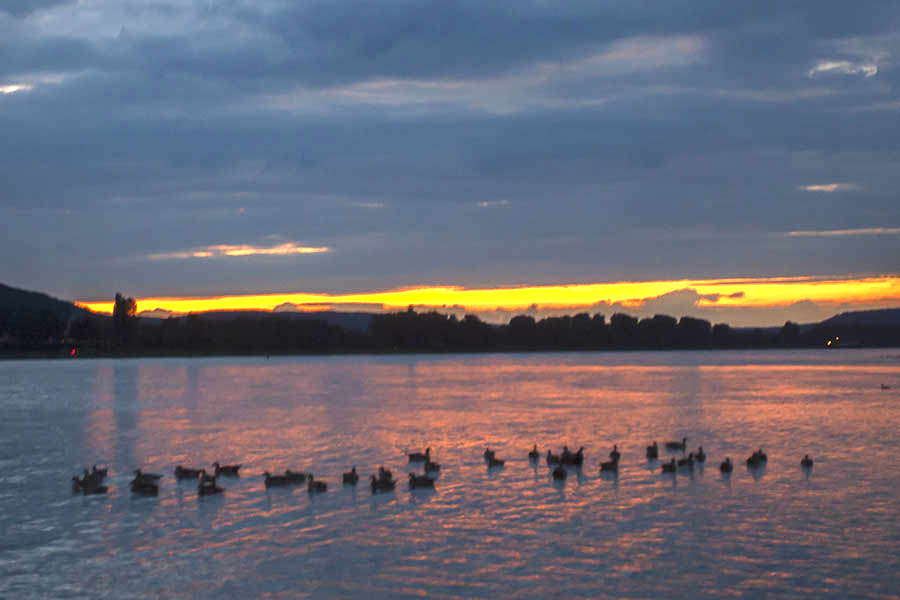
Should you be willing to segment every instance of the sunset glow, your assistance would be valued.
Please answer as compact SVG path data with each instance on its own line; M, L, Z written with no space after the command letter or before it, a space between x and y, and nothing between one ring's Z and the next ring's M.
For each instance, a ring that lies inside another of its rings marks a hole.
M900 301L900 277L892 275L856 279L801 277L623 282L481 289L470 289L448 286L415 288L351 294L317 294L311 293L240 295L198 298L161 297L137 299L138 310L162 309L178 313L200 312L215 310L271 310L286 303L294 305L299 309L318 310L325 305L348 304L367 305L374 310L398 310L410 305L430 307L461 307L467 310L523 310L535 305L545 308L571 307L575 309L584 309L599 303L638 307L647 300L682 290L693 290L700 295L699 306L758 307L783 306L806 300L827 304L875 302L885 300ZM94 311L111 313L113 302L81 302L80 304Z

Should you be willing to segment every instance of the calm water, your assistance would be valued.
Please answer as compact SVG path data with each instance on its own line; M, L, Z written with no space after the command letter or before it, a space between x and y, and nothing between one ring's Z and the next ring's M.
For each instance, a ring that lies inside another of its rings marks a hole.
M900 350L845 350L828 352L618 353L291 358L168 359L1 362L0 370L0 597L356 596L361 597L850 597L897 598L900 591ZM340 473L355 464L364 478L382 464L405 477L406 453L427 447L444 468L434 491L409 491L402 482L393 494L372 496L364 484L355 489L339 485ZM692 475L664 476L643 458L646 444L686 436L709 453L708 466ZM171 478L174 465L207 466L214 461L244 463L241 479L223 480L224 496L199 499L194 486ZM585 467L561 485L553 485L546 464L530 465L526 453L535 442L541 449L586 446ZM264 490L262 471L310 470L329 483L329 493L311 498L303 488ZM92 463L110 465L109 494L89 497L70 494L70 477ZM127 488L132 468L166 473L158 498L133 498ZM615 442L624 453L618 478L600 477L598 466ZM760 473L749 473L742 460L760 445L769 453L768 466ZM489 473L481 456L487 444L508 464ZM722 478L716 465L727 455L738 463L730 479ZM816 463L806 477L798 461L808 451Z

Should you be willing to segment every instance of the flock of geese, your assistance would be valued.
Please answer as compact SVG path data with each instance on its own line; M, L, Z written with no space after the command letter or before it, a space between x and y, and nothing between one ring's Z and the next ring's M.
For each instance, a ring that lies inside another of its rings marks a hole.
M175 480L196 480L198 496L221 494L225 490L217 484L218 477L238 477L241 464L221 465L215 461L212 465L212 474L201 468L189 468L179 465L174 468ZM681 457L660 463L661 473L674 474L679 471L693 472L695 465L703 466L708 458L701 445L696 452L687 453L687 437L679 441L669 441L664 444L665 451L682 453ZM282 475L274 475L264 471L265 488L305 485L310 494L326 492L328 483L315 479L313 473L287 470ZM409 489L434 488L436 476L440 473L441 465L431 460L431 448L426 448L425 453L415 452L408 454L409 464L423 464L424 474L408 473ZM565 445L560 454L554 454L548 449L545 458L554 481L565 480L568 475L567 467L581 468L584 462L584 447L572 452ZM108 473L108 468L98 469L95 464L89 471L86 467L81 477L72 476L72 492L88 495L107 493L108 487L102 484ZM130 487L132 493L147 496L157 496L162 475L136 469ZM381 466L376 474L370 476L369 485L373 493L393 491L397 482L390 471ZM601 473L618 473L621 454L615 444L607 460L599 464ZM767 463L767 454L760 448L745 460L749 470L759 469ZM497 457L494 450L486 447L483 456L488 469L503 467L506 461ZM356 486L360 480L355 466L349 471L342 474L343 485ZM651 462L659 460L659 447L655 441L646 448L646 459ZM718 466L723 475L728 476L735 466L727 456ZM539 462L541 456L536 444L527 455L533 466ZM807 453L800 462L802 468L808 471L813 467L813 461Z

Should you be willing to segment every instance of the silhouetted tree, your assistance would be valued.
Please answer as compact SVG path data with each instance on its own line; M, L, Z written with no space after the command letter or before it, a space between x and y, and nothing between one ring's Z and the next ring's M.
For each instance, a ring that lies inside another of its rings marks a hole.
M776 343L780 346L791 347L798 346L800 339L800 329L798 325L790 321L787 321L780 331L776 339Z
M677 338L679 346L688 347L705 347L711 344L711 326L709 321L685 316L679 320L677 330Z
M136 303L134 299L130 297L126 297L116 292L113 313L113 320L115 336L120 343L126 344L132 341L137 322L136 317Z
M717 323L712 329L712 344L717 347L728 347L734 345L734 337L730 325L723 323Z
M638 319L622 313L616 313L611 317L609 329L609 333L613 346L620 347L631 347L637 345Z

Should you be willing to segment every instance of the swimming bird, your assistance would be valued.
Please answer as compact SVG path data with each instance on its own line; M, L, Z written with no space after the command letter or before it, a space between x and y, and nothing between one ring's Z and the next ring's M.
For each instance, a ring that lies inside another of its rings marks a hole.
M646 449L646 459L658 459L658 446L655 440L650 447L649 445Z
M699 446L698 452L694 455L694 459L698 462L703 463L706 459L706 455L703 450L703 446Z
M490 461L495 455L495 451L491 450L490 448L486 448L483 454L483 457L486 462Z
M350 472L343 473L342 480L343 484L356 485L359 479L355 466L353 466Z
M162 475L153 473L145 473L140 469L135 469L133 472L135 476L135 480L146 481L144 482L155 483L162 478Z
M490 468L501 467L505 465L505 461L501 459L497 459L493 454L487 460L487 465L490 470Z
M618 459L614 459L606 462L601 462L600 467L600 471L617 472L618 470L619 463Z
M287 469L284 476L286 478L293 484L302 484L306 482L307 477L307 473L301 472L297 472Z
M429 460L425 462L424 469L425 473L431 473L440 471L441 465L437 463L433 462Z
M609 456L612 461L618 462L619 459L621 455L619 451L617 449L617 445L614 445L613 449L610 453Z
M327 483L322 481L318 481L314 480L312 472L308 476L308 480L307 487L309 493L321 493L327 491Z
M548 449L546 457L546 461L548 465L560 464L560 456L552 454L550 450Z
M380 466L378 472L378 477L379 481L392 481L393 479L391 471L386 469L382 466Z
M137 494L147 496L157 496L159 492L159 487L156 482L157 480L149 478L142 474L136 476L130 483L131 492Z
M82 485L82 493L85 495L104 494L108 492L108 487L98 484L91 484L86 487Z
M207 474L205 469L201 469L201 473L198 482L198 495L202 496L222 493L224 489L216 485L216 476Z
M767 462L767 455L760 449L752 454L746 461L747 466L751 468L756 468L761 467L763 463Z
M682 458L677 461L678 468L686 468L692 470L694 465L694 457L693 453L689 453L687 457Z
M284 475L271 475L268 471L264 471L264 482L266 488L273 487L278 487L290 485L294 483L291 479Z
M175 478L179 480L184 479L197 479L200 475L202 469L196 469L183 467L182 465L178 465L175 467L174 474Z
M242 465L241 464L225 465L221 465L217 462L213 462L213 466L215 469L215 475L218 476L222 475L225 476L239 476L238 472Z
M668 441L664 444L667 450L672 450L677 451L679 450L683 452L686 450L686 445L687 437L684 437L681 442L673 441Z
M733 469L733 465L729 457L726 457L725 461L720 464L720 471L723 473L731 473Z
M432 478L425 476L418 476L413 473L409 473L409 485L410 489L421 488L434 488L434 481Z
M539 453L537 449L537 445L535 444L532 450L528 453L529 459L529 460L533 461L537 461L539 457Z
M97 478L101 481L107 476L108 472L108 468L106 467L99 469L97 467L94 463L91 470L91 475Z
M370 483L371 489L373 494L377 492L384 491L389 491L394 489L395 485L395 481L391 479L379 479L373 474L370 479Z
M565 480L568 474L565 468L564 469L561 465L557 465L552 472L552 476L554 480Z
M569 465L580 466L583 464L584 452L584 448L580 447L578 451L574 453L570 452L567 447L564 447L562 455L560 457L560 463Z
M408 454L409 462L421 462L430 460L430 447L426 449L425 453L414 452Z
M665 462L661 464L661 471L664 473L675 473L677 466L674 458L669 462L665 463Z
M801 466L804 468L808 469L812 467L813 465L813 461L809 456L807 453L801 461Z

